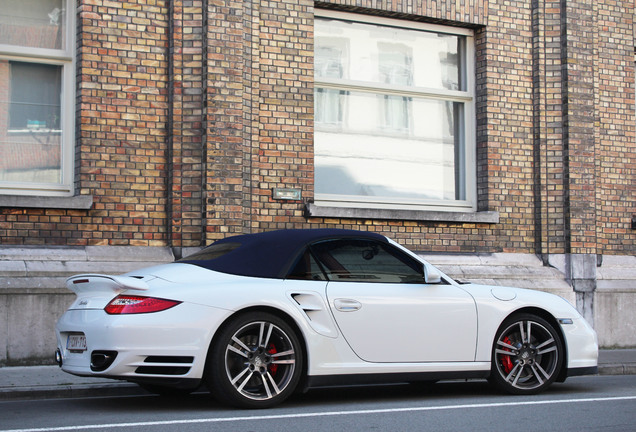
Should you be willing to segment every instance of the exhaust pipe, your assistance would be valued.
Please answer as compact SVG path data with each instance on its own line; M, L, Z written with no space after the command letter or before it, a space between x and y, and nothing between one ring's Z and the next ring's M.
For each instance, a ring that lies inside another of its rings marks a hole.
M117 355L117 351L93 351L91 355L91 362L90 367L92 371L96 372L100 372L105 370L112 364L115 359Z

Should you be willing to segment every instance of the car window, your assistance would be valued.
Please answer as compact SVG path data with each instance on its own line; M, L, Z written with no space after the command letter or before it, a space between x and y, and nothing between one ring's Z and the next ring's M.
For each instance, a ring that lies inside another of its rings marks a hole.
M312 245L311 250L313 254L325 271L329 280L340 281L384 283L423 283L423 266L389 244L363 239L341 239L320 242Z
M301 256L290 272L287 278L301 280L327 280L324 273L309 250L306 250Z
M219 258L241 246L241 244L236 242L230 243L216 243L209 246L205 248L200 251L186 257L177 260L177 262L185 262L205 260L213 260Z

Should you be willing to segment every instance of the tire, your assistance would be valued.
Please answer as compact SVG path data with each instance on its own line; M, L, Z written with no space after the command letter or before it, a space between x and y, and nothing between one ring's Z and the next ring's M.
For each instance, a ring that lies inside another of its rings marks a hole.
M206 382L212 393L218 401L240 408L266 408L274 406L284 401L294 392L300 380L303 370L303 352L297 335L287 323L273 314L261 312L250 312L231 319L220 331L214 342L208 355L207 364Z
M545 320L538 316L530 314L518 314L510 317L503 322L498 331L493 344L490 381L497 387L507 393L524 395L540 393L550 386L558 376L563 365L565 356L562 339L557 331Z

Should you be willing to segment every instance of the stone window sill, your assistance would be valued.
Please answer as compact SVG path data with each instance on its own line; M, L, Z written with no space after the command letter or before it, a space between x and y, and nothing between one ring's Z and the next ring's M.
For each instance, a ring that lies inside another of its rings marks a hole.
M68 209L87 210L91 208L93 204L93 197L90 195L82 195L70 197L53 197L31 196L0 196L0 208L33 208L56 209Z
M312 217L346 218L363 219L405 220L414 221L431 221L465 223L480 223L495 224L499 222L499 213L495 211L475 212L450 212L418 210L400 210L380 209L348 208L324 206L319 206L313 203L307 203L305 209L305 217Z

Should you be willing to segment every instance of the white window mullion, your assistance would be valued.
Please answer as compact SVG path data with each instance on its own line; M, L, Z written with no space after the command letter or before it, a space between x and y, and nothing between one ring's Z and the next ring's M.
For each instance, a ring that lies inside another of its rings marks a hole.
M75 129L74 125L75 117L75 67L74 62L65 64L63 73L64 77L62 85L62 132L62 138L63 146L61 154L62 183L70 196L73 192L74 172L74 153Z
M469 102L473 100L473 96L465 92L449 90L442 90L412 87L377 84L371 86L367 83L359 82L361 81L320 79L315 81L315 87L320 88L349 91L355 91L409 97L416 97L463 102Z

